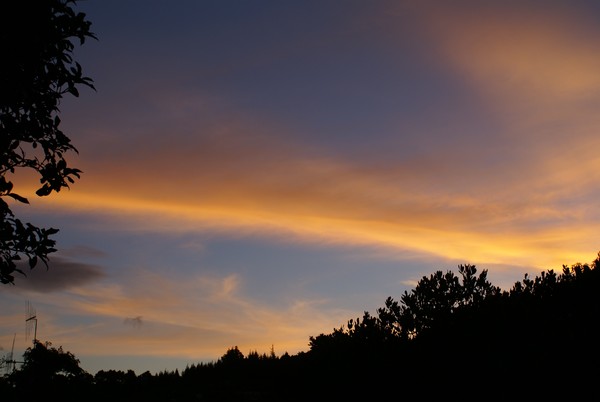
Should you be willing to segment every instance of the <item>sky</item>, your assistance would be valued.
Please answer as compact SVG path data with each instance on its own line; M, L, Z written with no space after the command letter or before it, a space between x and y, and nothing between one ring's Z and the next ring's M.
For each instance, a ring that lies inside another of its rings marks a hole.
M42 265L0 290L0 352L20 356L33 340L25 325L28 303L36 310L37 338L73 353L89 373L110 369L158 372L216 360L235 345L243 352L293 354L308 350L309 337L327 333L367 311L374 312L390 296L396 299L437 270L457 272L458 264L475 264L496 285L507 290L524 275L595 260L599 250L600 140L600 9L595 1L496 1L212 0L92 0L79 2L76 9L86 13L98 38L76 48L75 55L97 90L82 89L80 98L65 98L61 105L62 128L80 152L66 158L85 173L70 189L44 198L35 197L35 181L27 173L15 178L15 192L30 198L31 205L10 205L23 221L60 229L48 271Z

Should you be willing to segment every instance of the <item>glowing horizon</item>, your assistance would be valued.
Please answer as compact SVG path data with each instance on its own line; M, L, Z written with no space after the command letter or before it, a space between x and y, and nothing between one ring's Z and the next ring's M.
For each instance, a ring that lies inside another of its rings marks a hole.
M38 199L30 176L15 182L15 192L30 198L32 205L16 207L25 219L59 228L59 249L48 272L40 270L0 294L8 312L1 320L0 344L5 350L21 320L24 298L39 306L44 338L74 353L85 367L133 366L140 372L149 357L173 366L219 357L230 347L267 352L273 344L277 353L307 350L309 336L328 331L414 286L423 275L456 268L457 263L474 263L506 287L528 274L569 264L592 262L600 248L595 233L600 176L599 129L600 57L595 50L600 40L594 5L585 1L541 7L533 2L487 5L470 2L349 2L342 13L334 2L302 7L296 3L234 6L190 1L171 6L156 0L145 6L109 1L81 3L101 41L80 48L81 62L99 89L62 104L62 125L80 152L68 159L84 173L71 190ZM158 11L165 25L154 23ZM115 13L116 6L133 14ZM123 16L136 14L136 22Z

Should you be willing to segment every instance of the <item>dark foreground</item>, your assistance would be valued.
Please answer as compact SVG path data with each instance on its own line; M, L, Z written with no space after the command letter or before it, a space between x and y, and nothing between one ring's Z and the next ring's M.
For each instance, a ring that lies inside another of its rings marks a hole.
M474 266L459 266L459 274L439 271L421 280L415 289L402 295L399 302L390 297L374 316L368 313L329 333L309 338L309 352L281 356L251 353L246 356L236 347L230 348L217 362L193 365L181 371L137 374L132 371L100 371L94 377L82 370L73 354L39 342L25 352L23 366L0 380L0 400L8 402L65 401L319 401L398 400L442 398L472 400L565 398L569 400L600 400L598 388L600 377L600 260L596 259L592 264L565 266L561 275L550 270L532 279L527 276L508 291L502 291L488 282L486 270L478 274Z

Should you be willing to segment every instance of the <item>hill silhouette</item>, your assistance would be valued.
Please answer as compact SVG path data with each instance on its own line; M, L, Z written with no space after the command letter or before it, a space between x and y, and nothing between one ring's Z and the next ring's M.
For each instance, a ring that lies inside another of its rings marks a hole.
M181 371L137 374L132 371L101 370L94 377L81 369L75 355L37 341L24 355L25 365L0 381L0 394L3 401L21 401L54 400L57 396L63 401L212 401L389 400L446 398L466 400L567 398L572 399L598 399L599 393L595 382L598 377L600 297L600 254L593 263L564 266L560 274L550 269L531 279L527 274L509 290L502 290L488 282L486 269L478 273L475 265L458 266L458 273L438 271L421 279L414 289L403 294L398 301L390 297L374 314L367 312L328 333L310 337L308 351L292 355L259 354L254 351L245 356L235 345L216 361L189 366Z

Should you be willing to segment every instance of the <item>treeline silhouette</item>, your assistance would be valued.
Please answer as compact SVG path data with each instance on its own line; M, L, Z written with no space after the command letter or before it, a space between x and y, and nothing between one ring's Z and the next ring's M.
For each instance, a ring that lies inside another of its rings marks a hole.
M508 290L502 290L488 282L486 269L479 273L474 265L459 265L458 273L438 271L420 280L415 288L402 294L399 301L390 298L373 314L367 312L328 333L309 338L309 350L295 355L251 352L245 355L235 346L215 362L194 364L184 369L153 374L146 372L139 375L132 371L102 370L93 376L81 369L75 355L45 343L37 342L25 352L23 366L0 380L0 400L5 401L36 401L46 400L81 401L301 401L395 400L444 398L451 400L541 399L598 400L600 333L600 252L594 263L563 266L561 274L548 269L532 279L527 275Z

